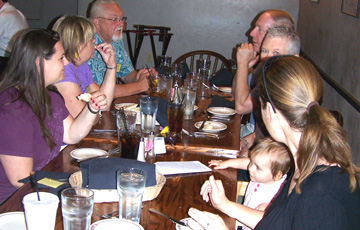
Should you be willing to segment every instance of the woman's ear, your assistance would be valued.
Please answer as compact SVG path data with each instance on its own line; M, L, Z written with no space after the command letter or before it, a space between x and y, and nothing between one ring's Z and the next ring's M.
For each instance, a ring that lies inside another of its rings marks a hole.
M267 115L268 113L269 119L271 122L274 118L275 114L273 110L272 105L268 102L266 102L266 106L265 108Z

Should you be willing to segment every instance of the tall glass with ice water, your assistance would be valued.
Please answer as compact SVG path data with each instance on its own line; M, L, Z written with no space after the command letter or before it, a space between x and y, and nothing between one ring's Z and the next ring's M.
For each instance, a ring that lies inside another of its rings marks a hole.
M202 77L203 77L205 81L209 81L210 77L210 73L211 61L210 59L199 59L198 62L198 71Z
M145 189L146 172L140 169L132 168L125 168L117 170L117 188L119 195L119 219L125 219L130 220L139 223L140 221L140 215L141 211L143 194Z
M151 131L155 131L156 118L158 109L158 99L155 97L141 97L140 100L141 123L141 131L144 133L150 133Z
M185 104L184 117L185 120L191 120L193 116L194 107L196 98L196 91L192 88L188 88L184 87L181 92L182 96L180 97L184 98L184 102L183 103Z
M62 211L63 221L64 230L86 230L90 229L91 217L93 210L94 197L94 193L90 189L84 188L68 188L63 190L61 194Z
M23 199L23 203L25 212L26 224L28 230L45 230L54 229L55 227L56 216L58 207L59 199L57 196L51 193L43 192L39 192L40 201L36 192L25 195Z

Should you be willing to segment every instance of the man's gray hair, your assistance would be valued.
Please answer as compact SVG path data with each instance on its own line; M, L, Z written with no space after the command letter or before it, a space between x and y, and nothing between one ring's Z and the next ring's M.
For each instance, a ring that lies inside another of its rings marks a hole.
M103 5L106 4L113 4L113 3L117 4L118 3L114 0L96 0L89 4L89 6L90 8L88 12L89 13L88 17L91 19L93 19L97 17L101 17L103 16L102 11L103 13Z
M276 26L269 29L267 33L266 38L268 37L272 38L273 37L279 37L288 39L289 43L287 48L288 52L288 54L295 55L301 54L300 53L301 40L298 33L294 31L294 29L290 27L282 25L283 26Z

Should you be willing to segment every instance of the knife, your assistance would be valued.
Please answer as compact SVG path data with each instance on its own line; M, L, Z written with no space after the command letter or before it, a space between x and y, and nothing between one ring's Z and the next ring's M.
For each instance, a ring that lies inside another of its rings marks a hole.
M199 128L200 131L202 131L207 120L206 118L205 118L202 123L200 127Z
M152 208L147 209L151 212L155 213L166 218L167 219L168 219L174 223L182 226L189 226L186 223L182 222L171 217L163 213Z

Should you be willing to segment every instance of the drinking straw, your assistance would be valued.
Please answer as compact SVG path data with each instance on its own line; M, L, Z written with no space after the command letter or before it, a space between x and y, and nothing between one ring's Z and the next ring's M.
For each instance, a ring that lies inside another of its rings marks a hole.
M38 201L40 201L39 190L37 181L36 172L34 174L30 174L30 175L29 179L32 186L33 187L35 187L37 195Z

